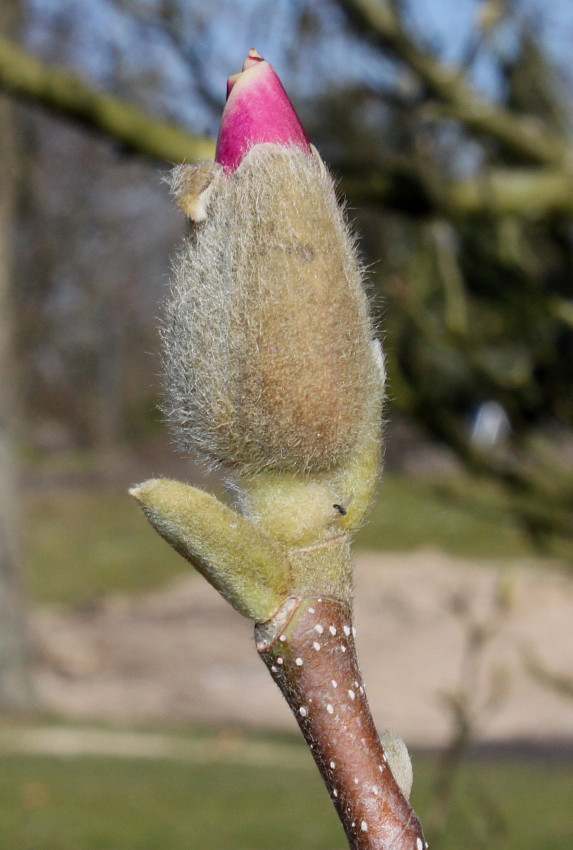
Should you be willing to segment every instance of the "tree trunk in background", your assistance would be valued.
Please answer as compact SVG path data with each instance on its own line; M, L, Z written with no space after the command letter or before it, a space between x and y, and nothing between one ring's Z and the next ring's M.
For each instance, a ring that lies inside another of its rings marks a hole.
M13 340L13 311L11 286L13 266L12 246L17 184L18 156L13 106L6 98L0 96L0 712L25 712L32 709L35 701L28 671L26 637L21 576L21 560L19 534L19 498L17 474L14 456L14 440L17 418L15 367L12 348ZM10 35L15 32L17 16L17 0L0 0L0 33Z

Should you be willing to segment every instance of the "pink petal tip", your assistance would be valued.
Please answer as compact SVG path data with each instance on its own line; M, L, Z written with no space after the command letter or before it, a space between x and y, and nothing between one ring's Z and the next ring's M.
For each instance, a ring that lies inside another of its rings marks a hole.
M255 48L251 48L248 52L247 56L244 61L242 68L243 72L252 67L260 62L264 61L263 57L259 53Z
M215 158L227 171L235 171L249 149L259 143L273 143L285 145L295 145L310 154L310 148L308 138L278 76L270 64L264 60L253 47L248 53L240 73L229 78L227 85L227 100L222 116Z

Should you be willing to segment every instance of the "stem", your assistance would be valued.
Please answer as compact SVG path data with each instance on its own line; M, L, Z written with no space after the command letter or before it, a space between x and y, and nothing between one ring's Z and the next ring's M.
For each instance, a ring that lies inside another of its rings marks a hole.
M346 833L351 850L423 850L427 847L418 819L400 790L390 769L371 716L356 658L351 608L339 599L312 596L304 598L290 596L271 620L255 628L257 649L292 710L319 769Z

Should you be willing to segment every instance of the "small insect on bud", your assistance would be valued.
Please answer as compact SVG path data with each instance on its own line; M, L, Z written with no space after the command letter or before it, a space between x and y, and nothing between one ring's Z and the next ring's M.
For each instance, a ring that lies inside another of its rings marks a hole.
M249 53L242 72L231 79L218 141L216 162L176 168L171 185L180 205L195 224L174 265L171 294L166 308L163 334L168 415L182 450L196 450L211 459L233 467L240 475L267 471L303 474L329 472L341 468L364 437L365 422L371 415L371 398L379 391L380 375L371 344L372 328L354 243L336 200L332 179L309 142L275 71L254 51Z

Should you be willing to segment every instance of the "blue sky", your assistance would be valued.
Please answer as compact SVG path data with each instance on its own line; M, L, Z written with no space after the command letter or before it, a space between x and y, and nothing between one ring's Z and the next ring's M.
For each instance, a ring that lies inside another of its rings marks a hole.
M185 7L189 13L188 33L195 33L200 26L200 45L206 61L212 62L207 81L211 94L223 101L226 76L238 70L247 48L254 45L273 62L293 96L300 99L341 82L361 80L378 87L388 81L393 72L387 60L357 42L350 44L344 34L342 18L335 4L312 3L308 0L210 0L210 4L189 1ZM74 35L55 51L61 61L83 69L86 76L105 86L123 84L129 95L144 102L151 92L161 92L165 113L192 126L195 132L213 133L216 126L213 112L199 102L188 67L161 32L134 22L130 16L119 10L123 0L28 0L28 42L31 48L53 60L53 35L64 26ZM410 0L410 23L417 35L449 61L458 62L471 40L481 0ZM573 0L514 0L517 7L533 21L537 33L568 79L572 79ZM293 39L293 15L307 7L320 15L325 48L311 56L305 43L297 50ZM473 71L473 84L492 97L500 88L489 49L480 49ZM502 25L498 28L494 48L505 52L514 49L514 28ZM141 11L153 10L154 0L129 0ZM193 16L199 9L199 24Z

